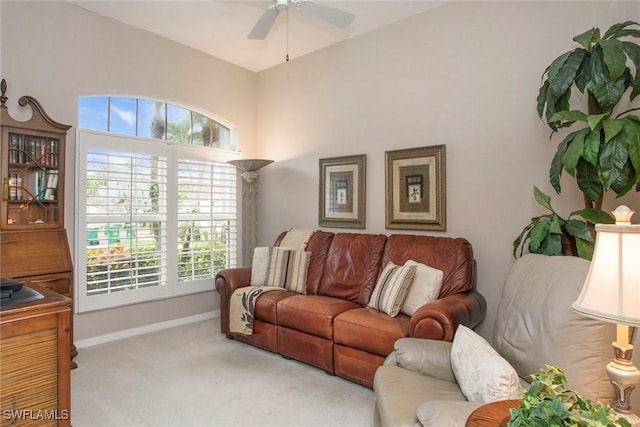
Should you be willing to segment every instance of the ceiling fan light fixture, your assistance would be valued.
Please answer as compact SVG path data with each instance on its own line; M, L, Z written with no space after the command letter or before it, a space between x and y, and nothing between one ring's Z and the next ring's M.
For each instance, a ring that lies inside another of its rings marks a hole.
M355 18L355 15L335 8L319 4L309 0L273 0L274 2L264 13L250 33L248 39L265 39L273 25L280 11L287 10L289 4L293 4L299 10L309 15L314 16L340 28L346 29Z

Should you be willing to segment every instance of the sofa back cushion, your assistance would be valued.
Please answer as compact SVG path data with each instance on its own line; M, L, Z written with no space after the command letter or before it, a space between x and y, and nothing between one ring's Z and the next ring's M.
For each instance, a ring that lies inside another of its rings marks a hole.
M567 373L567 387L574 390L586 398L609 403L613 397L613 390L606 373L605 366L614 357L611 344L615 339L615 325L588 318L573 311L571 305L577 299L585 280L590 263L582 258L567 256L551 256L528 254L518 259L512 267L506 279L497 311L492 345L504 358L508 360L522 378L537 372L547 364L559 367Z
M475 287L475 267L471 243L465 239L458 238L393 234L388 237L382 259L383 266L390 262L402 266L406 261L411 260L430 266L443 272L442 284L440 289L439 298L452 294L469 291Z
M323 278L317 294L336 297L352 301L364 306L368 303L378 277L383 250L387 239L385 235L371 234L337 233L332 239L326 259Z
M306 287L306 293L309 295L318 293L318 289L323 276L323 272L328 252L334 233L321 231L316 231L310 237L305 250L311 253L307 274ZM286 236L286 231L280 234L276 239L274 246L279 246L281 241Z

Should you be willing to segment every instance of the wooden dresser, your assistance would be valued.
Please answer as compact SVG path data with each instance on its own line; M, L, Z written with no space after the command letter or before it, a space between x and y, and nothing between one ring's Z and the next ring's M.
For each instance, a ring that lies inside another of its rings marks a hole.
M0 273L2 277L11 278L26 285L35 285L44 287L54 291L68 298L72 301L73 297L73 269L65 229L55 229L53 230L0 232ZM72 359L78 354L73 341L73 322L71 317L70 346L70 355ZM75 362L72 362L72 368L76 367Z
M23 286L21 293L35 291L44 297L16 305L7 305L4 299L0 311L0 334L1 338L0 355L0 426L70 426L70 338L71 300L46 288L36 285Z

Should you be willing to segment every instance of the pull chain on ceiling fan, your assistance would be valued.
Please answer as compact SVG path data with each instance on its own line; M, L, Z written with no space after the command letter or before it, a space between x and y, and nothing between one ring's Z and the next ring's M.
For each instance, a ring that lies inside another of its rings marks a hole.
M274 24L276 19L281 11L288 10L290 4L295 6L298 10L321 19L331 24L344 29L355 19L355 15L338 9L316 3L309 0L274 0L274 4L269 7L260 18L248 36L248 39L257 39L255 40L265 39Z

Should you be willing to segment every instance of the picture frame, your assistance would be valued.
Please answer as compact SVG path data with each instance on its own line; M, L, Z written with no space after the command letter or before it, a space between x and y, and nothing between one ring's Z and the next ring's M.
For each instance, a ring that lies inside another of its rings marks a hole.
M446 231L446 145L431 146L390 151L385 152L385 221L387 229L396 229Z
M329 227L352 228L366 228L366 154L349 156L319 159L319 225Z

